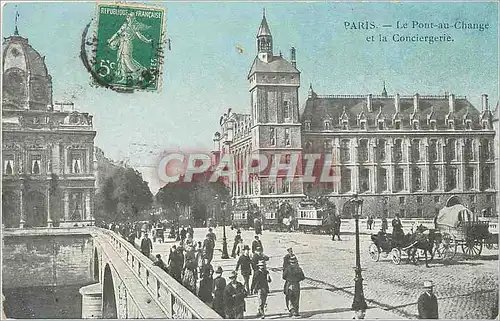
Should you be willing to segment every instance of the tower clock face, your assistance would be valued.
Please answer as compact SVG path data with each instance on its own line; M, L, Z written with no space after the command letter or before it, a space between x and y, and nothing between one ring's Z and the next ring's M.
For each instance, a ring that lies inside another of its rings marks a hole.
M25 80L21 72L14 70L8 70L4 75L3 90L4 88L5 92L13 96L19 97L25 95Z

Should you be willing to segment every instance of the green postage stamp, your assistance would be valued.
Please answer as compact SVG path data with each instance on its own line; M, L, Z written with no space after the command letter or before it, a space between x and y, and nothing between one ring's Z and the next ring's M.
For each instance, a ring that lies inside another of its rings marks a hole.
M97 8L97 23L93 64L94 71L99 80L114 88L132 90L139 89L151 91L159 90L161 86L161 78L163 50L163 45L165 41L165 8L148 5L134 4L98 3Z

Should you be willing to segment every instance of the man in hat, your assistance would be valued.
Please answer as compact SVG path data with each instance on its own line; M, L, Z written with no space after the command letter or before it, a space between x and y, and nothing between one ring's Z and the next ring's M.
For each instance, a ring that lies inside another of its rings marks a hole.
M181 283L182 281L182 269L184 265L184 256L182 248L179 246L178 248L175 244L171 249L168 262L168 267L170 274L177 282Z
M255 235L255 238L253 242L252 243L252 253L255 254L257 248L259 247L263 249L262 243L261 240L260 240L258 235Z
M215 245L216 237L215 233L214 233L212 228L210 226L209 231L209 233L207 234L209 234L211 239L212 239L214 243Z
M141 242L141 250L142 254L149 258L149 256L152 250L153 249L151 240L148 238L148 234L146 233L145 232L144 237Z
M236 250L238 245L242 240L241 233L241 232L238 228L234 241L231 257L236 258Z
M224 292L226 285L226 280L222 277L223 269L219 266L215 272L216 276L213 281L213 303L212 307L221 317L225 318L224 299Z
M287 248L287 253L283 258L283 271L285 270L289 263L290 258L295 257L292 247L288 247L290 248Z
M333 242L335 240L335 236L337 236L339 241L340 239L341 241L340 235L341 219L339 215L334 215L333 219L332 238Z
M283 278L285 281L285 297L287 308L289 310L290 316L299 316L300 289L300 282L304 280L305 278L303 271L299 265L295 256L289 259L289 264L286 269L283 273Z
M246 306L245 305L245 298L247 294L244 288L243 284L237 281L237 275L236 271L232 271L229 277L231 281L225 288L224 293L224 301L226 318L231 319L243 319Z
M245 289L249 295L250 291L249 280L251 273L252 275L252 261L250 257L249 252L250 248L246 244L243 250L243 254L239 257L235 270L238 271L241 266L241 275L243 276Z
M271 280L269 273L265 266L265 261L259 261L257 265L258 269L256 270L252 281L251 292L252 293L258 294L259 302L257 317L265 318L265 310L267 298L269 291L269 284Z
M418 314L420 319L438 319L438 305L437 298L433 292L433 285L432 281L424 281L424 288L425 292L418 297Z
M255 272L258 268L258 266L257 265L259 261L268 261L269 259L269 257L264 254L263 251L262 247L257 247L255 250L255 252L252 258L252 268Z
M161 257L161 254L157 254L156 257L157 260L153 263L154 266L158 266L159 267L168 273L167 268L164 262Z
M206 236L206 238L203 243L203 253L205 254L205 258L207 258L209 263L211 263L213 256L215 246L215 242L209 232Z

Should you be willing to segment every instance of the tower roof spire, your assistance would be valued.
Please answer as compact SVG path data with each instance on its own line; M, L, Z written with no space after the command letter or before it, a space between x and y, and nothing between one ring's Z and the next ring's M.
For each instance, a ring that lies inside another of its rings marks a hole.
M16 6L15 22L15 26L14 35L17 35L15 36L19 35L18 28L18 20L19 14L17 8L17 4Z
M383 88L382 95L383 97L387 97L388 96L385 83L385 79L383 82Z
M258 30L257 37L264 36L271 36L271 32L268 25L265 14L265 7L263 10L263 17L260 26Z

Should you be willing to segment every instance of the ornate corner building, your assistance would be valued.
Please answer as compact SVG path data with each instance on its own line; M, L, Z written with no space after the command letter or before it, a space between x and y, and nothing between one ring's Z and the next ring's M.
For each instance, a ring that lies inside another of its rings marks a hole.
M93 223L93 202L95 187L94 143L96 133L93 129L91 115L74 111L74 103L53 103L52 92L52 79L47 69L44 58L28 43L28 39L18 36L17 28L15 34L5 39L3 45L2 132L2 203L3 223L5 227L46 227Z
M342 212L343 205L356 193L364 199L364 213L381 217L398 214L402 217L433 218L450 196L457 195L472 210L485 216L497 216L495 176L495 130L497 119L490 109L487 95L481 95L481 112L465 98L449 93L442 95L389 95L385 87L380 95L317 95L310 86L304 109L300 115L298 92L301 74L297 68L295 50L292 46L290 61L273 54L273 40L265 15L257 32L257 55L252 64L248 77L250 88L251 114L229 112L221 118L221 131L215 134L215 150L235 155L236 177L241 177L244 165L253 153L272 154L287 162L294 153L331 155L333 177L330 182L305 183L300 174L290 181L284 178L269 179L269 175L255 175L250 179L239 182L233 179L231 188L234 202L242 204L250 202L258 204L265 209L282 200L297 204L306 195L324 195L334 202L337 214ZM268 219L272 219L272 213L267 213Z

